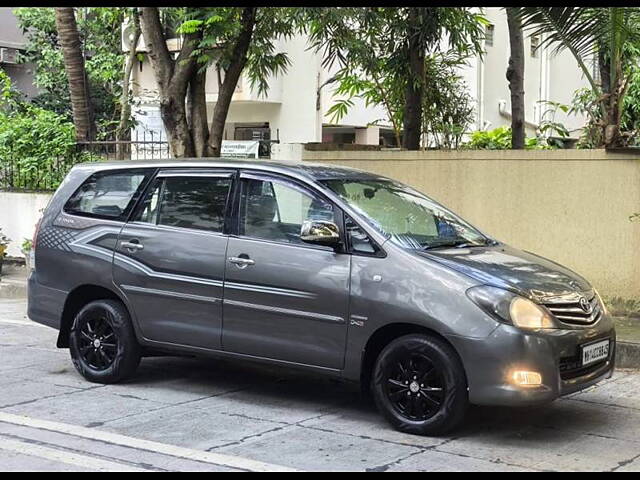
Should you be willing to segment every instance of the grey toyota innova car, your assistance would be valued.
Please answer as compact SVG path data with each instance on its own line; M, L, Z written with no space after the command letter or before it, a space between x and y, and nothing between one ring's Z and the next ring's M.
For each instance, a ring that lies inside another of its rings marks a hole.
M34 267L29 279L29 318L59 330L57 347L69 349L74 366L89 382L114 383L131 376L144 355L181 354L256 360L307 369L360 382L371 392L380 411L401 432L438 435L461 423L468 404L514 406L541 404L585 388L613 375L616 331L597 292L584 278L556 263L509 246L486 235L429 197L397 181L349 168L313 164L231 160L168 160L85 164L74 167L48 204L36 233Z

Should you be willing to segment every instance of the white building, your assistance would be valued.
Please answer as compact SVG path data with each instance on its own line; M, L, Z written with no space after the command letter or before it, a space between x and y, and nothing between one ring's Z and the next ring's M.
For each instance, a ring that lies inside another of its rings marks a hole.
M355 105L338 125L332 123L326 113L334 102L333 93L336 84L326 83L333 75L321 66L321 55L309 49L306 36L298 36L288 40L278 41L279 51L287 51L291 64L286 74L271 79L267 96L260 96L251 88L246 77L241 78L234 95L227 120L224 138L228 140L278 140L281 144L317 142L387 145L394 143L393 132L382 107L366 107L363 102L356 99ZM490 7L485 9L485 15L491 24L488 31L485 56L473 59L461 72L476 106L476 121L471 130L486 130L510 124L510 95L506 74L509 56L509 40L506 16L502 8ZM546 100L569 104L576 89L587 85L579 68L569 51L553 57L547 49L536 49L539 39L527 37L525 41L525 99L527 130L529 135L533 134L547 107L539 102ZM154 132L155 139L164 135L157 102L155 80L149 61L145 58L134 70L134 94L141 103L138 131ZM210 115L216 100L218 88L216 71L212 66L207 76L206 96ZM554 120L561 122L571 131L576 131L584 125L584 118L564 115L559 111ZM144 51L142 39L138 46ZM375 121L379 126L371 126Z

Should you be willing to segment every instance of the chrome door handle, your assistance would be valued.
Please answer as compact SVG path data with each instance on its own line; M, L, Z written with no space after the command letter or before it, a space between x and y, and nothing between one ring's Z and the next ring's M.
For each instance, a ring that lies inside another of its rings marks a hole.
M255 264L255 261L251 259L247 258L237 257L228 257L229 262L234 264L238 266L240 268L244 268L247 266L251 266Z
M121 246L129 250L130 251L143 250L144 246L142 244L135 242L121 242Z

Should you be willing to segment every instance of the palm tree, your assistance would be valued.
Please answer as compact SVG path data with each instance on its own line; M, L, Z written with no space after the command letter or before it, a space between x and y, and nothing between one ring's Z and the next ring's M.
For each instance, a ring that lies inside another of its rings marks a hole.
M508 81L511 94L511 107L512 121L511 125L512 133L512 149L525 149L525 113L524 70L525 66L524 45L523 33L517 13L517 7L506 7L506 12L509 32L510 46L510 55L508 67L506 75Z
M623 100L629 86L631 61L625 47L640 40L640 9L634 7L517 7L517 14L522 23L523 29L532 31L532 35L538 35L542 38L541 45L553 45L553 54L565 50L570 51L576 60L595 95L599 111L594 117L599 119L601 132L601 144L606 147L622 146L625 142L625 136L620 130ZM601 75L603 81L598 84L587 62L587 58L595 58L601 68L606 65L610 68Z
M67 75L74 123L76 130L76 137L78 141L88 141L94 139L96 130L93 118L88 85L80 39L73 7L55 7L56 26L58 33L58 37L63 54L65 69Z

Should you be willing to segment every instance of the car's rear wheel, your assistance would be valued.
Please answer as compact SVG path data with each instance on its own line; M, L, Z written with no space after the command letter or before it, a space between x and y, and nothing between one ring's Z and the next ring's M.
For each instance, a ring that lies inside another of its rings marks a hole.
M422 435L440 435L456 427L464 418L468 405L468 396L465 372L455 351L447 344L440 339L424 335L413 334L398 338L385 347L377 359L372 377L372 390L377 407L395 428L403 432Z
M121 302L113 300L97 300L86 305L75 317L70 334L70 351L72 360L75 367L82 376L91 382L107 384L116 383L133 375L139 365L141 353L128 312Z

